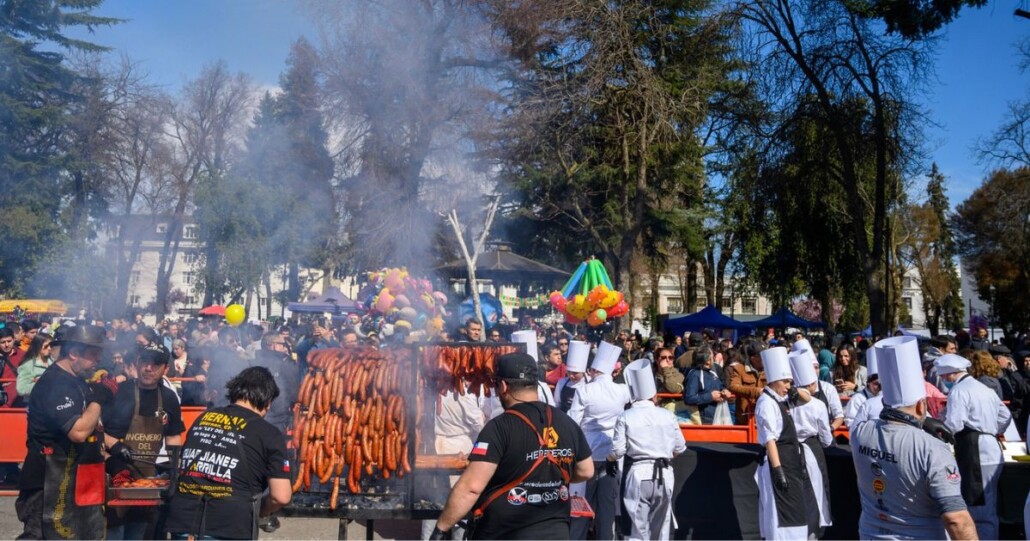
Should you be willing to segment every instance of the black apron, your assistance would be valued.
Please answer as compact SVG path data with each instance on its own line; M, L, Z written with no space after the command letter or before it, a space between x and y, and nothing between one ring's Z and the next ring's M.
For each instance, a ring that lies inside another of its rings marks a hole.
M135 397L135 406L134 413L125 437L121 440L136 456L145 462L136 464L138 471L148 477L156 476L156 467L151 463L155 461L162 447L164 436L164 428L168 421L164 410L160 383L156 390L157 396L157 415L140 415L140 394L138 385L134 387Z
M565 413L567 413L571 407L577 389L571 386L571 381L567 381L563 387L557 400L559 409Z
M828 419L831 426L834 420L834 417L829 404L827 395L824 392L821 384L816 382L817 391L813 396L823 402L826 407L828 414ZM862 393L865 393L864 389Z
M632 521L625 506L625 499L621 496L626 493L626 484L628 477L628 473L634 464L638 462L654 462L653 469L652 480L659 486L664 486L665 481L664 474L664 469L671 465L669 459L663 458L639 458L635 459L628 454L623 457L622 471L620 477L620 484L619 501L620 513L617 519L616 524L623 537L628 537L632 531ZM674 503L670 501L670 506Z
M981 465L979 438L984 433L967 427L955 434L955 456L959 472L961 476L960 487L963 499L967 505L972 506L986 505L985 498ZM971 376L967 374L961 378L956 384ZM992 433L988 435L995 437Z
M828 470L824 450L817 436L812 436L801 442L810 449L815 459L822 478L822 485L827 505L831 505L830 494L830 486L828 474ZM815 524L818 528L819 521ZM822 495L816 495L817 499Z
M772 483L777 511L778 525L784 527L808 526L810 533L818 531L818 508L815 504L814 492L809 481L802 450L793 420L789 414L787 404L776 399L774 395L767 389L763 391L778 405L783 427L776 442L781 466L792 487L785 492L780 490ZM759 457L760 464L764 464L767 459L764 446Z
M67 452L58 445L49 446L31 445L30 452L39 452L44 456L45 466L43 493L42 530L45 539L104 539L106 528L104 512L106 481L102 451L103 433L96 432L81 444L71 444Z

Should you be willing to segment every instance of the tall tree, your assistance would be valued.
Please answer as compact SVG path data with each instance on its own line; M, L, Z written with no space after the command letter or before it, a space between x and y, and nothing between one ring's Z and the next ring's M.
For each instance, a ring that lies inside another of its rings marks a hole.
M1001 326L1007 335L1030 328L1030 296L1025 294L1030 288L1030 194L1030 166L1010 171L998 170L991 174L978 189L957 207L953 222L958 253L963 259L963 266L971 270L979 295L990 303L995 324Z

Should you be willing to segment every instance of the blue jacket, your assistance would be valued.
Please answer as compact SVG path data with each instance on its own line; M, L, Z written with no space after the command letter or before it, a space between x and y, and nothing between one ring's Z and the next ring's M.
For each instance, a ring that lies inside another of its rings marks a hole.
M687 373L684 395L684 402L689 405L698 406L703 424L710 425L713 421L715 410L718 404L712 400L711 392L724 389L723 382L713 370L706 371L701 369L693 368Z

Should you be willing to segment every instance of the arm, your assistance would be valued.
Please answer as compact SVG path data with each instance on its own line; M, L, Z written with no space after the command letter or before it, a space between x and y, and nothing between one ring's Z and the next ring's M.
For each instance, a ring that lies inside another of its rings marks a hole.
M169 447L178 446L182 446L182 437L180 433L175 435L165 437L165 445Z
M263 517L275 512L289 503L292 497L292 490L289 478L271 478L268 480L269 492L262 500L260 514Z
M1004 434L1012 420L1012 416L1010 411L1006 405L1000 401L998 401L997 406L998 414L997 418L998 422L998 429L997 434Z
M688 375L686 383L686 387L684 393L684 402L691 405L700 406L706 405L714 401L710 392L700 390L700 378L702 375L699 370L692 370Z
M589 458L577 461L576 466L570 481L571 483L584 482L592 478L594 474L594 464L592 458Z
M956 511L943 513L941 518L950 539L954 539L973 540L978 539L974 523L971 516L967 510Z
M94 433L100 419L101 409L100 405L94 402L91 402L72 426L67 434L69 439L73 442L78 443L82 443Z
M780 467L780 461L778 453L778 448L775 439L770 439L765 445L768 461L771 468L775 468Z
M943 420L947 428L954 433L961 431L965 426L965 418L968 405L964 392L952 392L948 399L948 406L945 411L945 417Z
M32 361L24 363L18 368L16 383L16 390L19 395L27 398L31 392L35 382L31 374L31 369Z
M606 458L610 461L615 461L621 458L626 454L627 450L626 430L625 429L626 425L625 414L619 416L615 425L612 443L612 453Z
M473 507L497 469L497 464L483 461L476 461L470 463L451 491L446 504L436 524L437 528L444 531L451 530L457 522L464 518ZM577 464L577 474L579 470L579 464ZM592 471L592 461L590 467Z

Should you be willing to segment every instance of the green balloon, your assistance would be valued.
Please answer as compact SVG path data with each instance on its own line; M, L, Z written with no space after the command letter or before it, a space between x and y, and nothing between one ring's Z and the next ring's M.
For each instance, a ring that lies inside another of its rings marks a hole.
M598 308L594 313L595 317L599 320L603 322L607 319L608 315L606 310L604 309Z

